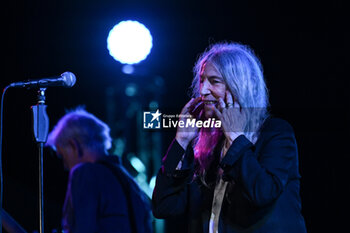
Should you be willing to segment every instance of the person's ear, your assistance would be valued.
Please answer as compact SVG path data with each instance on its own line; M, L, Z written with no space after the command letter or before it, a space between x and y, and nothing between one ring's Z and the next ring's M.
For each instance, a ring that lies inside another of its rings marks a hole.
M70 139L72 140L69 140L69 143L71 147L73 152L78 155L79 159L81 157L83 157L83 150L81 146L81 145L78 140L74 139Z

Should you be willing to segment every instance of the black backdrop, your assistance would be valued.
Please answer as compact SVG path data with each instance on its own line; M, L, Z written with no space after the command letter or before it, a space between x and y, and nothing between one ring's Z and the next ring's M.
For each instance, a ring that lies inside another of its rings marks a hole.
M188 101L187 89L190 84L192 75L191 70L197 56L211 43L224 40L235 41L250 45L261 59L270 93L271 112L286 119L294 126L299 146L303 209L309 233L324 230L340 233L347 220L345 202L348 196L345 191L348 176L346 158L349 154L348 145L349 116L347 112L349 105L349 78L345 71L345 31L349 28L346 23L344 6L341 1L290 2L274 1L191 1L91 0L59 1L26 0L9 2L3 9L2 19L3 57L4 64L1 74L1 88L12 82L59 74L67 70L76 74L78 82L72 89L50 88L47 92L48 113L52 126L67 109L83 104L89 111L106 121L106 87L121 85L128 78L134 78L133 82L148 82L147 76L160 76L164 78L163 97L163 106L178 110ZM37 150L32 138L30 106L36 103L36 94L33 90L15 89L9 90L5 100L3 157L4 177L4 208L29 231L38 230L37 187ZM148 58L135 68L147 75L137 77L124 77L120 70L121 65L110 56L106 48L106 40L109 30L118 22L125 19L138 20L146 25L152 33L154 46ZM60 161L48 151L45 155L45 222L48 230L58 227L67 178ZM173 134L164 136L162 151L165 151Z

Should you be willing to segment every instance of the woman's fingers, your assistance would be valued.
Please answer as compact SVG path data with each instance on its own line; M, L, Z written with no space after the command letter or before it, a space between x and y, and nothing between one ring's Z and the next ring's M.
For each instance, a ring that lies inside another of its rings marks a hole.
M234 106L231 104L234 104L233 97L231 93L229 92L231 91L226 90L225 96L225 100L227 107Z
M201 99L201 97L196 97L198 98L191 98L191 99L184 107L181 112L181 114L185 114L190 113L192 109L196 106Z
M222 113L223 109L225 109L226 105L223 99L221 98L219 98L218 101L218 108Z
M219 120L222 120L222 114L214 105L213 109L215 113Z
M181 112L181 114L189 113L188 112L190 107L194 101L196 99L192 98L191 99L183 108Z
M222 120L223 114L215 105L212 105L208 107L215 113L215 114L219 120Z

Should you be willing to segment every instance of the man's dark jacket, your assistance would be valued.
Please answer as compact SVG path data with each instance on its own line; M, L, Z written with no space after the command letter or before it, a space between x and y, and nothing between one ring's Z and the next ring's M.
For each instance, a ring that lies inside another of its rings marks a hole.
M104 156L104 158L94 163L81 163L74 167L70 172L68 187L63 212L63 223L64 232L71 233L146 233L151 232L151 216L149 204L145 199L145 195L132 178L120 164L117 156Z
M259 137L254 146L244 135L239 136L232 144L222 161L216 165L215 172L219 166L224 169L223 179L229 183L226 189L219 220L218 233L302 233L306 232L304 220L301 214L301 202L299 193L300 187L300 175L298 169L298 158L297 145L292 127L286 121L276 118L268 118L261 128ZM209 222L215 185L205 186L198 178L192 179L196 164L193 158L193 151L192 146L188 146L185 152L175 139L163 160L163 165L158 174L152 201L154 217L165 218L181 215L185 216L188 232L194 233L209 232ZM181 170L175 170L184 153L185 154ZM222 148L216 147L215 152L218 159Z

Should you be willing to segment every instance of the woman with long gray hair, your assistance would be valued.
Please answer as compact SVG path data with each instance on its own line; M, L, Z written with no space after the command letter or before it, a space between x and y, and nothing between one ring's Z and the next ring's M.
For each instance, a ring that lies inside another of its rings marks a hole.
M192 84L192 98L182 110L179 121L187 122L213 120L220 122L213 127L199 127L205 124L184 124L188 127L178 127L176 136L163 160L163 164L158 174L152 200L154 215L159 218L165 218L184 215L188 232L208 232L212 233L231 232L301 233L306 232L304 220L301 214L300 187L300 175L298 169L298 158L297 145L292 127L284 120L270 117L267 109L269 105L267 90L260 61L251 49L247 46L236 43L219 43L213 45L200 56L194 68L194 78Z

